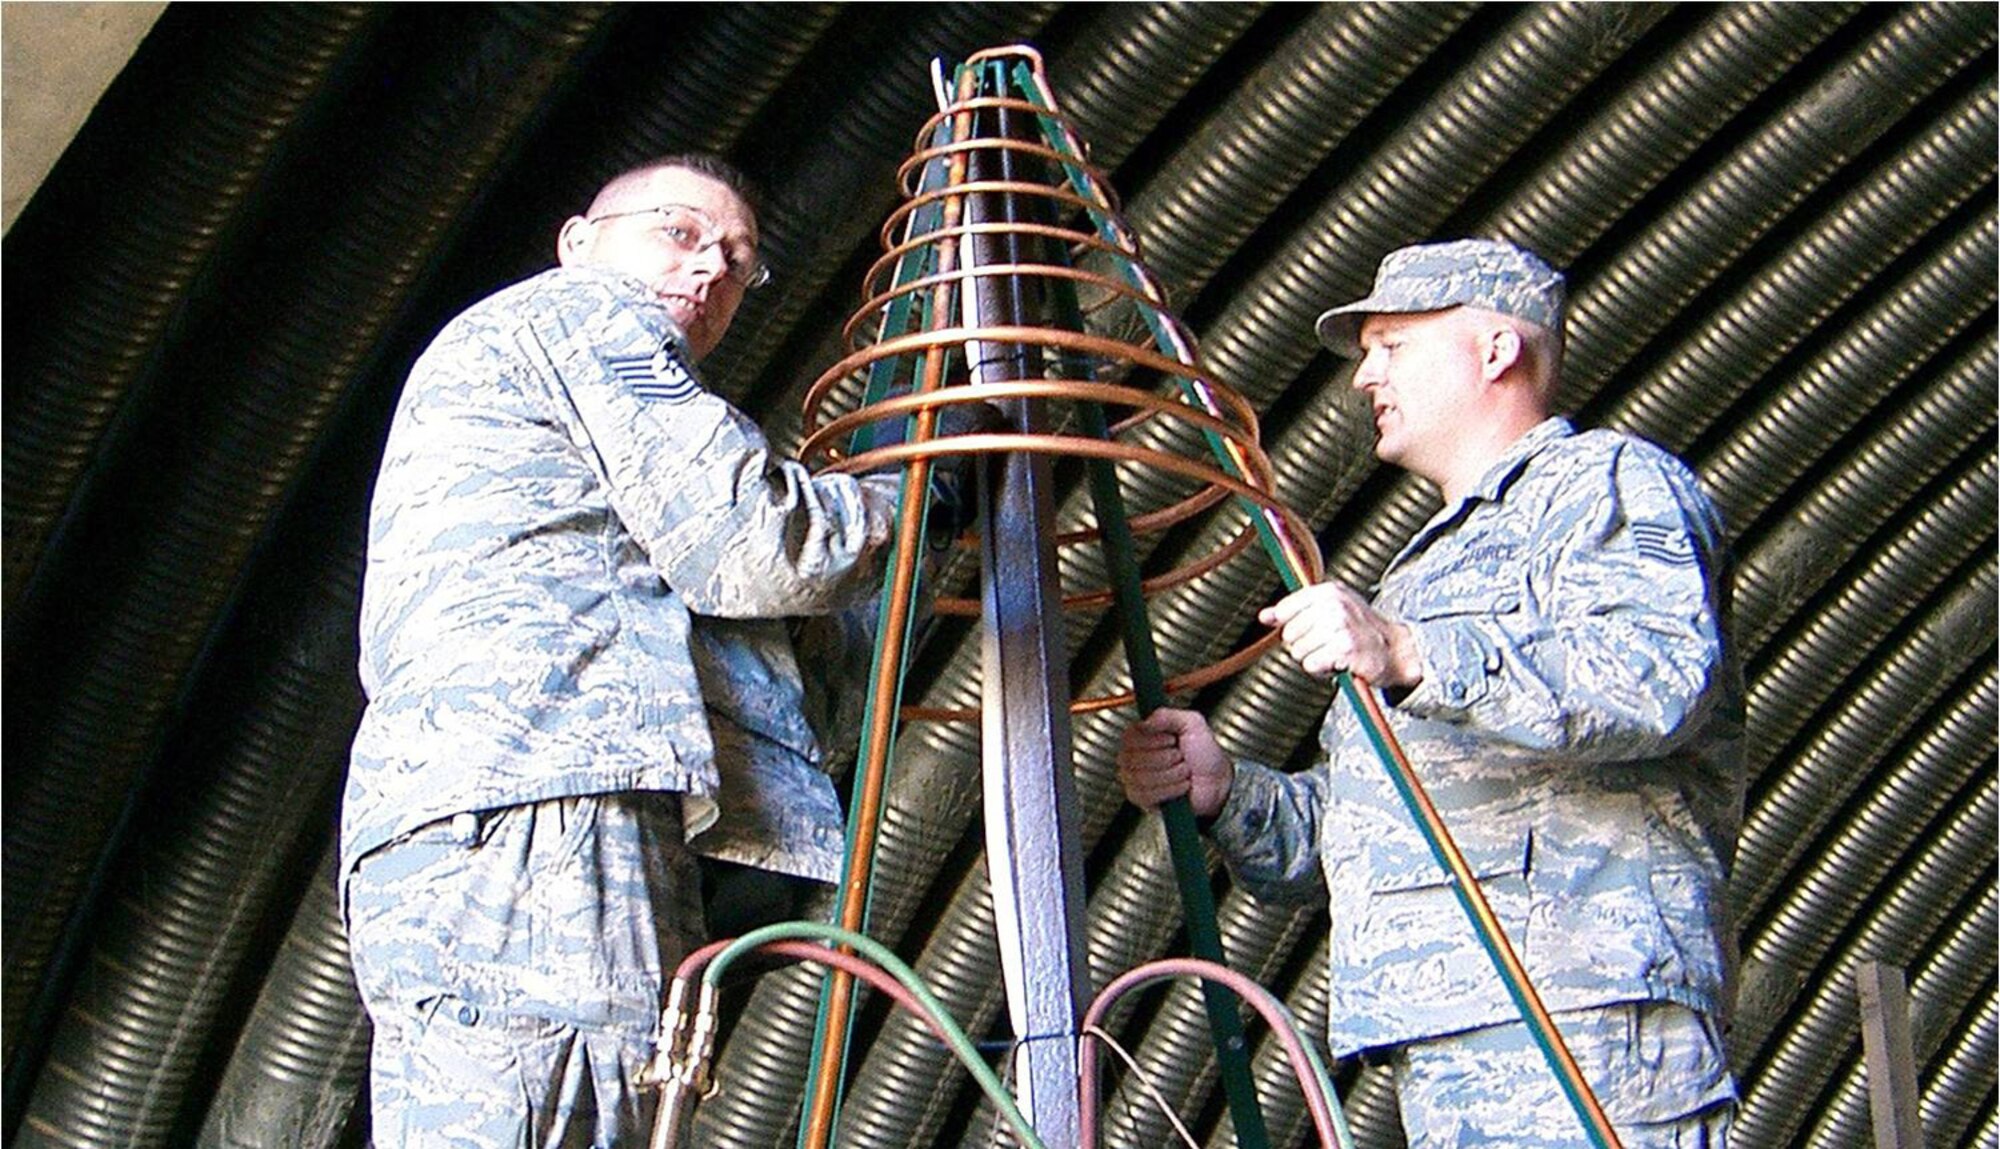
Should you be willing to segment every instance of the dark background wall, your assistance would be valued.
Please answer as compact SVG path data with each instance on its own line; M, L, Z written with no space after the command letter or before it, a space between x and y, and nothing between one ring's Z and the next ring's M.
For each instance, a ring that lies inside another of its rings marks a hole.
M1411 240L1488 233L1532 245L1572 272L1574 315L1564 402L1582 420L1648 435L1689 458L1725 509L1741 564L1737 627L1752 681L1752 789L1736 884L1748 961L1735 1035L1746 1146L1864 1145L1868 1133L1852 973L1866 959L1903 967L1911 981L1923 1116L1934 1145L1992 1144L1995 1118L1995 9L1987 5L897 4L170 5L4 239L4 1127L17 1144L359 1144L365 1028L347 983L328 854L345 746L359 709L353 630L366 501L388 414L409 361L456 308L549 262L555 228L608 174L659 152L706 148L732 156L766 188L766 256L776 271L708 367L709 384L794 442L804 388L830 363L930 98L929 61L1032 41L1217 374L1253 399L1288 499L1311 515L1333 572L1365 584L1430 510L1424 493L1376 467L1341 364L1314 347L1309 320L1328 301L1360 295L1383 251ZM932 725L906 737L885 831L877 933L914 961L973 1030L1005 1037L978 837L976 736ZM1179 946L1159 835L1115 796L1111 718L1077 721L1097 981ZM714 1145L787 1145L811 1032L814 978L786 971L741 986L702 1134ZM993 1117L916 1028L877 1005L863 1013L847 1129L853 1145L976 1144ZM1191 992L1137 998L1116 1033L1210 1145L1231 1143ZM1321 913L1267 908L1225 889L1221 906L1231 955L1311 1023L1321 1002ZM1270 659L1201 698L1234 749L1302 762L1325 691ZM1179 666L1247 636L1276 579L1248 567L1161 612L1163 654ZM922 652L930 701L976 697L976 644L947 631ZM1401 1144L1380 1080L1349 1068L1340 1079L1363 1144ZM1136 1092L1108 1110L1117 1144L1161 1145L1172 1133ZM1123 671L1099 627L1077 625L1073 682L1114 683ZM1284 1144L1310 1135L1266 1051L1258 1063ZM1155 565L1216 545L1206 528L1161 540Z

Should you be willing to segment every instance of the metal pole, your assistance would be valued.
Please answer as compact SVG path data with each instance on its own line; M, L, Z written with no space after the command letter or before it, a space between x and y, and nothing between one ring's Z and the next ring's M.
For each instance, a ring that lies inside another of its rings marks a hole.
M895 557L885 588L856 786L836 916L837 924L855 933L865 932L875 850L886 790L910 628L910 615L925 547L924 526L927 488L932 464L928 458L916 458L906 468L899 509ZM823 1149L832 1144L847 1056L854 999L853 977L835 968L825 982L812 1064L798 1137L800 1149ZM932 391L942 384L945 355L941 350L924 355L919 390ZM917 440L927 439L935 432L935 414L926 410L918 416ZM932 311L944 311L953 295L949 284L940 284L932 293ZM955 244L949 238L940 244L940 268L949 270L955 257ZM941 209L945 228L957 222L962 206L954 199ZM946 182L963 182L963 161L952 161Z
M1076 1145L1080 1136L1078 1030L1089 987L1082 926L1085 909L1068 706L1069 696L1056 560L1052 466L1045 455L1018 453L1002 457L985 471L982 543L982 738L988 868L1011 1021L1017 1037L1014 1078L1025 1114L1050 1145ZM973 313L968 326L1016 326L1028 320L1034 305L1019 277L980 278L963 297ZM1040 377L1040 352L1018 344L976 343L968 352L974 383ZM968 243L967 267L1019 262L1020 235L975 235ZM975 222L1010 219L1020 206L1011 196L983 191L968 197L969 218ZM1013 179L1011 152L982 148L971 155L975 179ZM1006 403L1006 412L1021 433L1046 433L1041 400L1017 399ZM1003 110L982 115L982 138L1007 135L1032 126Z
M1901 968L1877 961L1865 961L1855 971L1874 1144L1877 1149L1923 1149L1924 1133L1919 1112L1919 1095L1905 975Z

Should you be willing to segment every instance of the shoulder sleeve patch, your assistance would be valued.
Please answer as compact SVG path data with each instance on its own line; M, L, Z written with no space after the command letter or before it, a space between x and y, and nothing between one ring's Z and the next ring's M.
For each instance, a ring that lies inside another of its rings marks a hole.
M669 340L650 356L607 356L604 361L615 376L640 400L652 402L679 403L693 397L702 390Z
M1695 563L1696 557L1693 541L1687 533L1659 524L1641 522L1633 525L1632 532L1637 549L1641 556L1653 561L1668 565L1689 565Z

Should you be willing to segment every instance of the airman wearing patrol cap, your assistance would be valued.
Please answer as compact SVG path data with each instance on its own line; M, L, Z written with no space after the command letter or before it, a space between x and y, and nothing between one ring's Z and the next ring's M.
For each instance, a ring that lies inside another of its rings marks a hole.
M1324 311L1316 323L1317 336L1326 347L1348 358L1359 358L1358 334L1362 322L1368 315L1422 313L1469 305L1521 319L1561 337L1564 333L1566 279L1532 252L1497 240L1466 239L1397 249L1382 258L1371 294L1363 299Z
M1356 361L1352 385L1370 399L1378 456L1436 487L1443 505L1391 562L1371 596L1332 580L1291 593L1259 615L1308 674L1348 673L1383 692L1389 721L1625 1147L1725 1144L1736 1098L1722 1046L1735 944L1723 897L1743 800L1741 671L1724 634L1727 553L1719 517L1687 466L1653 444L1605 429L1580 432L1550 411L1564 330L1564 277L1532 252L1494 239L1464 239L1399 248L1382 259L1369 295L1321 314L1315 330L1327 347ZM1576 1115L1351 709L1336 704L1322 725L1319 762L1296 773L1226 755L1199 713L1163 707L1126 730L1118 770L1130 799L1146 807L1186 794L1244 888L1271 901L1330 897L1328 1032L1332 1051L1389 1067L1411 1145L1573 1146L1585 1140Z

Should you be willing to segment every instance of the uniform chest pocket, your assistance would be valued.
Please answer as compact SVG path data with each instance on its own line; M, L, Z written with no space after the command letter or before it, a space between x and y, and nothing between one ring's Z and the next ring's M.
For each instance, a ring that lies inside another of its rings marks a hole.
M1390 613L1412 620L1423 621L1455 617L1497 617L1516 613L1522 608L1523 596L1515 586L1494 586L1492 577L1474 572L1445 575L1408 588Z
M1419 618L1506 613L1520 608L1523 574L1532 565L1534 545L1517 523L1503 517L1497 521L1477 507L1451 528L1432 534L1391 572L1386 589L1398 599L1392 613Z

